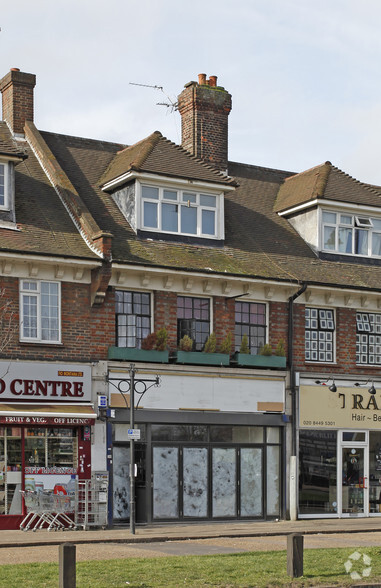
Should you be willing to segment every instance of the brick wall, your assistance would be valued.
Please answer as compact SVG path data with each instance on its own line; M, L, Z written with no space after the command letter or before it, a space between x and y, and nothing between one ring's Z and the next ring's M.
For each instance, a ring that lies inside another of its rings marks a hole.
M315 362L305 362L304 347L305 341L304 337L305 325L305 305L299 304L294 304L294 363L296 371L313 372L320 372L329 375L338 375L351 373L360 377L363 376L370 378L380 374L380 368L366 366L362 367L356 365L356 310L347 308L338 308L335 313L336 321L336 363L330 364Z
M24 360L73 362L82 361L87 362L99 359L106 359L108 347L114 343L114 297L112 292L108 292L103 307L91 307L90 300L90 285L62 282L61 287L61 322L62 344L29 343L19 341L19 280L14 278L1 278L0 289L4 289L5 295L3 299L11 300L11 304L5 313L0 311L1 328L3 339L10 317L11 321L12 335L11 340L4 349L0 349L0 357L5 358Z

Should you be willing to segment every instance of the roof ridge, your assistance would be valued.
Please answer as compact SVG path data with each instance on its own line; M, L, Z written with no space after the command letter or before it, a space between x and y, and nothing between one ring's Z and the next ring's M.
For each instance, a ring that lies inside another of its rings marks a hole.
M355 183L360 185L372 193L380 196L381 198L381 189L377 189L376 187L361 181L355 178L346 172L345 172L339 168L331 164L332 165L332 169L336 171L345 177L349 179Z
M221 171L216 169L215 167L207 163L203 160L191 153L182 146L175 143L166 137L161 134L162 139L186 155L186 156L195 161L210 171L212 171L215 175L224 180L228 182L231 181L235 181L233 178Z
M146 143L146 148L143 148L141 155L138 158L137 162L132 161L130 165L132 170L133 169L139 170L146 161L149 156L162 137L163 137L160 131L154 131L153 133L144 139L130 146L131 148L135 147L141 143Z

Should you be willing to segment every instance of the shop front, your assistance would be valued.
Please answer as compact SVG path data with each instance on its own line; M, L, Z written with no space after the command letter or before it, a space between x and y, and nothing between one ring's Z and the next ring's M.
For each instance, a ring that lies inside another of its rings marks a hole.
M140 431L140 440L135 442L135 493L137 523L148 522L257 519L262 520L280 518L283 513L283 475L285 426L284 411L284 378L258 377L230 374L222 378L209 369L195 375L177 371L160 373L161 387L149 390L142 398L139 409L135 410L135 425ZM129 411L113 386L110 391L111 417L110 422L110 441L113 524L125 524L129 521L130 491L130 458L128 434Z
M369 392L370 386L360 387L358 382L336 382L334 393L328 386L314 385L306 380L301 382L299 400L299 518L334 517L364 517L381 515L381 394L374 389L374 394Z
M49 491L66 494L68 487L78 479L90 478L91 462L91 426L96 416L91 404L91 368L87 365L69 365L31 362L0 362L0 371L3 375L0 379L0 529L17 529L25 513L21 490Z

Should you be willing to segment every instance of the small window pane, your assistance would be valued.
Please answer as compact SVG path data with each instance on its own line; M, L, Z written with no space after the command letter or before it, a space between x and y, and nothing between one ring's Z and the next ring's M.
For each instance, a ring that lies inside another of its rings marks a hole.
M156 228L158 227L157 210L157 204L149 202L144 202L144 226L147 227Z
M324 249L333 250L335 249L336 229L333 227L328 226L324 226Z
M201 194L200 197L200 204L203 206L214 207L215 209L216 205L216 196L206 195Z
M323 211L323 222L334 224L336 223L336 213L326 212L328 211Z
M159 192L158 188L149 186L142 186L142 194L143 198L148 198L157 200L159 197Z
M183 192L183 195L182 200L185 202L189 202L195 204L196 202L196 194Z
M352 225L353 221L353 219L351 215L340 215L340 220L341 224Z
M163 198L167 200L177 200L177 193L176 191L164 190L163 191Z
M197 209L189 207L181 206L181 233L197 234Z
M178 232L178 204L168 204L162 203L162 230L165 231Z
M207 210L203 210L202 213L202 234L214 235L215 233L215 212L213 211Z

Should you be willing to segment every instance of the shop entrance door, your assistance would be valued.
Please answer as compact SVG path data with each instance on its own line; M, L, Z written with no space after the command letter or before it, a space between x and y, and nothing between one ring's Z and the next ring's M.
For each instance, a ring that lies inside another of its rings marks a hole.
M342 442L340 450L339 473L341 469L341 476L339 476L339 484L341 483L341 493L339 485L339 510L342 517L360 517L369 516L368 459L368 448L367 435L363 433L364 443L356 443L354 439L351 441L346 440L346 432L343 432ZM353 434L349 432L348 437ZM358 435L357 432L352 435Z

